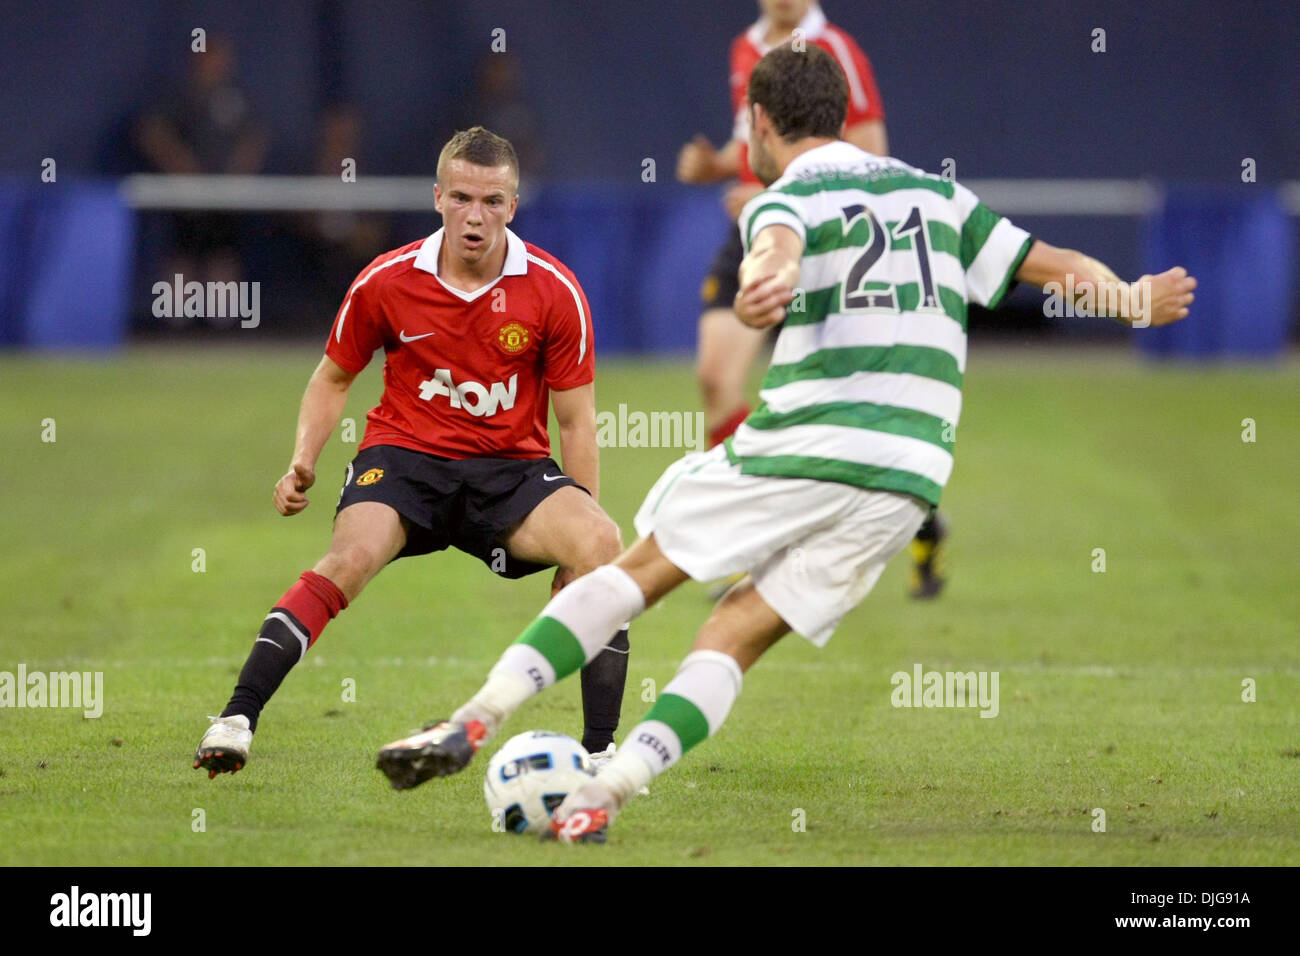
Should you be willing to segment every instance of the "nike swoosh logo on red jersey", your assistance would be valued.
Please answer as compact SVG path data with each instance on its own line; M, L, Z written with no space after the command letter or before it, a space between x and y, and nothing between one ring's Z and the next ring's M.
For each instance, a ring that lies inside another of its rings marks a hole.
M435 334L434 332L430 332L419 335L411 336L408 337L403 329L399 334L399 339L404 343L412 342Z

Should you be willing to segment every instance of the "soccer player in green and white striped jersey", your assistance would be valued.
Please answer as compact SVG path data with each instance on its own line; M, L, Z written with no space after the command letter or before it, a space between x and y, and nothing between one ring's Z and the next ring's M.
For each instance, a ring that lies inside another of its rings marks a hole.
M896 159L871 155L841 140L798 154L767 190L749 203L738 221L752 274L757 260L769 254L778 232L760 236L768 227L783 226L782 244L798 267L798 280L760 393L762 404L727 442L730 461L741 463L743 473L813 478L908 494L936 505L952 469L952 448L961 408L968 302L994 309L1005 295L1032 244L1030 235L985 207L964 186L926 174ZM774 164L769 154L756 156L754 162Z
M1104 314L1138 326L1167 324L1187 316L1196 282L1181 267L1125 284L1106 266L1080 253L1048 246L982 205L969 191L890 158L871 155L838 139L847 97L843 73L831 57L812 44L800 51L786 45L767 54L750 76L750 166L768 188L749 203L740 219L746 253L740 269L736 314L747 325L764 329L785 320L761 394L762 404L725 445L680 459L653 486L635 520L640 539L617 560L569 584L501 657L482 689L452 716L451 728L479 720L490 735L530 696L580 668L600 651L612 632L689 578L707 580L748 571L715 608L671 682L593 781L571 794L553 813L552 834L565 841L603 839L606 824L635 793L720 727L740 692L743 672L791 629L820 647L841 618L868 594L887 562L910 541L949 478L965 368L967 303L995 307L1015 281L1071 287ZM447 774L465 767L475 750L455 729L428 750L430 765Z

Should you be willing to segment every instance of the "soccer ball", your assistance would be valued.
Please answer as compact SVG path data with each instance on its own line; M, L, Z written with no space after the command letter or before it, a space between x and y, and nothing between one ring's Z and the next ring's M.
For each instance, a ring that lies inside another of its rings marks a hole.
M570 792L592 779L589 754L577 740L563 734L537 730L520 734L507 741L489 761L484 784L484 796L492 816L494 829L518 834L543 832L548 826L551 814Z

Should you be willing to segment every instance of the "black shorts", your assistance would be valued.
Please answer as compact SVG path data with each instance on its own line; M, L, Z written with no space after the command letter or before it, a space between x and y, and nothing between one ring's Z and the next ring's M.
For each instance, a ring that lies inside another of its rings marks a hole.
M455 548L479 558L504 577L516 579L549 567L507 555L501 539L542 501L561 487L572 486L587 490L565 474L553 459L513 459L491 458L448 459L395 446L382 445L363 449L348 467L336 513L353 504L366 501L382 502L397 511L409 523L406 547L394 559Z
M738 270L744 255L738 227L730 229L730 238L719 250L701 287L700 294L704 309L724 308L729 309L733 307L735 296L739 290L738 281Z

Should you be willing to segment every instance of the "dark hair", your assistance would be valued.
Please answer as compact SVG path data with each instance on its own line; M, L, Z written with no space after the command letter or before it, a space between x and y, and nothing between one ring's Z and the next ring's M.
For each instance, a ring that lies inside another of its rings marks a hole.
M519 166L515 150L510 142L481 126L476 126L469 129L456 132L443 148L438 158L438 172L440 177L446 161L461 159L478 166L491 167L507 166L511 168L517 183L519 175Z
M848 92L844 73L834 58L815 44L808 44L799 52L787 43L772 50L761 59L752 72L747 93L749 103L761 105L784 140L790 143L805 137L839 138L847 115Z

